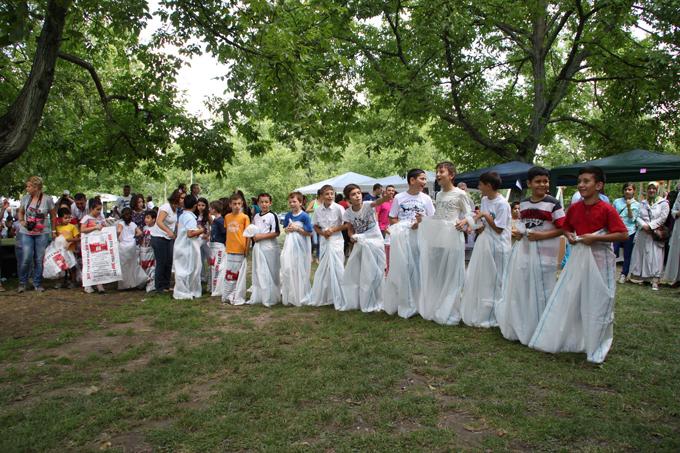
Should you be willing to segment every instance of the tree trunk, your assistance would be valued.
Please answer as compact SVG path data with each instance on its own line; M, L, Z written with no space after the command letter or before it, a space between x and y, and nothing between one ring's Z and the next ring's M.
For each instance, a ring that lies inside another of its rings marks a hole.
M0 119L0 168L18 158L29 146L40 123L48 96L53 82L55 68L68 9L71 4L71 0L49 0L45 18L37 46L30 74L21 91L6 113Z

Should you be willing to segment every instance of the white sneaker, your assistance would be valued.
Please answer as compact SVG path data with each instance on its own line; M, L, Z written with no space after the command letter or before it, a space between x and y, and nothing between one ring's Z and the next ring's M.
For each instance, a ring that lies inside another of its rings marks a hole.
M624 284L626 281L626 275L622 274L621 274L618 280L619 285L620 284Z
M87 286L83 288L84 292L89 294L94 293L94 288L91 286Z
M658 291L659 290L659 286L657 282L652 282L652 288L650 288L654 291Z
M105 293L105 289L103 285L99 284L97 286L97 291L100 293Z

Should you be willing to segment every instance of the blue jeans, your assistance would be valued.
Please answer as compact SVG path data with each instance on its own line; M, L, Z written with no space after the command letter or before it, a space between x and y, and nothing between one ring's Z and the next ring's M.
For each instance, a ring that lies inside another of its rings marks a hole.
M22 258L19 275L19 283L23 286L27 285L31 264L34 263L33 272L33 283L34 287L40 287L42 282L43 262L45 251L50 239L49 234L29 235L23 233L21 238L22 244Z
M624 253L624 260L622 268L622 274L626 276L628 275L634 244L635 234L634 234L629 236L629 237L626 241L614 243L614 249L613 249L615 256L619 257L618 256L620 248L623 247Z

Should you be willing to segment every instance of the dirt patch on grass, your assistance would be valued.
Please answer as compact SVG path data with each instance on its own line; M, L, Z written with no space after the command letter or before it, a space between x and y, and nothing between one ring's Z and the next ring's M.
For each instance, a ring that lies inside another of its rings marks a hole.
M39 326L50 325L77 324L83 321L99 318L112 309L130 303L139 303L147 294L137 291L120 292L113 290L114 284L106 294L84 294L81 289L72 289L48 290L42 293L30 291L20 294L9 290L0 297L0 339L7 338L21 338L27 336Z

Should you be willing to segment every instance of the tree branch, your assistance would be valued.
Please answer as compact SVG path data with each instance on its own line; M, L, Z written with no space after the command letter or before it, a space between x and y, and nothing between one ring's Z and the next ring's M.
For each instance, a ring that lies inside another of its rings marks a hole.
M584 126L592 130L608 140L613 139L609 135L596 126L582 119L572 116L559 116L561 117L554 118L548 121L548 123L569 122L573 122Z

